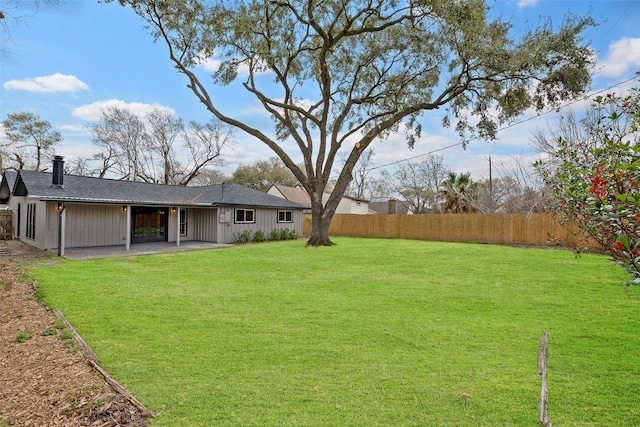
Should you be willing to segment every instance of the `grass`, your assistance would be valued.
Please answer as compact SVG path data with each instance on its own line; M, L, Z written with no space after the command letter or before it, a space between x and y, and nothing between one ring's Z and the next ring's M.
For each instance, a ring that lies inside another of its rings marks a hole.
M624 272L600 255L575 255L565 251L402 240L336 238L337 247L305 249L300 241L247 245L227 249L72 262L32 269L45 303L62 311L101 359L104 367L150 409L161 412L151 426L537 426L540 379L537 369L538 341L545 330L549 332L549 414L554 426L640 425L640 333L640 289L623 290Z

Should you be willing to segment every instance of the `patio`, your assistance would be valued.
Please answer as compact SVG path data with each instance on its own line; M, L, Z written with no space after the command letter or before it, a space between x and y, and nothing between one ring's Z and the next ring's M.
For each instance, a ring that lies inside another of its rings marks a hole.
M80 260L116 257L145 255L172 252L232 247L233 245L229 244L225 244L195 241L186 241L177 246L174 242L170 243L166 242L145 243L131 244L128 252L124 245L98 247L66 248L64 252L64 258L71 260Z

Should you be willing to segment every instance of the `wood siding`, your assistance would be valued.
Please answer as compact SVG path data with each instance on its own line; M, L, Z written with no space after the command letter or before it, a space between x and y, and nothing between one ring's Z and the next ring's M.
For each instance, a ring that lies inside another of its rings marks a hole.
M218 242L217 229L217 215L218 209L206 209L196 208L187 210L187 236L181 236L180 239L185 241L190 240L210 242Z
M125 245L127 236L126 223L128 212L122 212L122 205L72 204L68 204L65 210L65 238L64 242L66 248ZM49 236L48 241L54 243L46 248L49 249L57 247L58 214L55 205L51 203L53 211L48 224Z
M225 218L223 223L221 218L219 224L221 228L219 236L221 238L220 243L230 243L234 242L234 235L240 235L244 230L248 230L254 233L259 230L263 231L267 235L274 229L286 229L294 230L300 235L302 235L303 211L298 209L255 209L255 223L245 224L236 224L234 220L235 218L235 208L225 208L220 210L220 214ZM278 223L278 210L292 211L292 223ZM237 207L243 209L254 209L248 205L247 207Z

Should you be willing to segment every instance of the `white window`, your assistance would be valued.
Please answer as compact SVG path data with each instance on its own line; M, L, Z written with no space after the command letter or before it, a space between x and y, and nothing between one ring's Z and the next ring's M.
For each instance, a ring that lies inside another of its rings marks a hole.
M187 234L187 210L185 209L180 209L180 225L179 223L180 231L180 235L182 236L186 236Z
M235 223L255 223L255 210L253 209L235 209Z
M292 217L292 211L290 210L279 210L278 213L278 218L277 222L280 223L291 223L293 222Z

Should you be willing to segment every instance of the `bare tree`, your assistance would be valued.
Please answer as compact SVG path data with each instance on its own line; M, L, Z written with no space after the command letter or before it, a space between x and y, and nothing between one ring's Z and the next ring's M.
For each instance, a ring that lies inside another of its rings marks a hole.
M194 179L190 181L189 185L198 186L206 186L218 184L221 184L230 180L231 179L219 170L211 168L203 168L200 172Z
M5 45L5 43L11 40L13 31L25 22L27 18L35 15L41 6L46 5L56 5L62 3L64 0L4 0L0 5L0 35L1 41L0 45ZM5 53L3 48L0 52Z
M180 170L175 175L180 178L176 180L176 184L183 185L189 185L190 182L199 175L204 168L212 166L223 166L221 155L223 148L232 144L235 130L234 127L223 122L214 117L210 121L203 125L193 121L189 121L189 130L183 133L183 146L188 151L188 156L181 165L176 159L176 165Z
M514 167L507 168L499 164L494 167L494 175L498 177L477 181L471 202L478 212L487 213L531 213L542 212L546 209L542 193L543 183L532 167L524 163L516 157Z
M40 119L37 115L27 112L21 113L10 113L2 123L8 142L0 147L0 154L3 158L0 163L5 169L30 169L39 171L48 169L49 163L44 161L52 157L54 146L62 140L61 133L51 130L52 126L48 121Z
M445 180L448 175L449 171L443 162L443 156L438 156L430 155L418 162L408 162L399 167L393 174L386 173L384 174L394 191L398 193L410 204L412 212L417 214L434 212L437 210L438 192L440 184Z
M92 176L92 171L90 165L91 159L83 157L77 156L73 156L65 159L64 168L64 173L66 174L84 176Z
M369 148L364 151L354 166L352 173L352 179L347 188L345 193L357 198L371 200L372 190L376 183L372 176L372 166L371 161L375 154L374 148ZM347 154L343 152L339 156L340 165L341 169L348 160Z
M101 150L92 158L100 166L93 168L93 174L102 177L109 173L116 174L120 179L178 185L189 185L205 168L223 164L220 157L223 148L233 142L233 128L214 118L204 125L191 121L186 128L183 120L166 111L156 109L147 114L144 121L127 109L112 107L103 111L100 121L89 125L94 144Z
M175 149L176 140L184 130L184 124L182 119L174 117L173 114L165 110L155 109L146 115L149 126L147 142L147 148L151 154L149 167L150 167L149 173L153 175L154 182L158 182L166 184L176 184L177 174L176 150ZM156 165L156 160L160 164Z
M88 126L93 138L93 142L101 151L99 157L111 165L108 170L115 173L121 179L132 181L142 180L149 181L148 177L143 171L143 150L145 146L147 137L144 122L128 109L116 107L110 107L102 111L100 121L93 123Z

